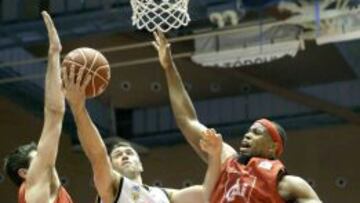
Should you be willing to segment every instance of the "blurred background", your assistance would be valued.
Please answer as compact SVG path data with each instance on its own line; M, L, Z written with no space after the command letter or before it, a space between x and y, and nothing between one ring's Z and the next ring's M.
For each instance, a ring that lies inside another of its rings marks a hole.
M237 149L243 135L254 120L264 117L277 121L286 129L289 137L283 161L291 174L299 175L308 181L325 203L351 203L360 202L360 197L356 192L360 186L359 163L358 159L360 138L360 15L359 0L299 0L295 1L265 0L189 0L190 25L168 33L176 63L195 105L200 121L222 133L225 140ZM100 97L88 101L87 105L94 122L100 130L104 140L120 137L134 144L141 154L145 169L144 182L150 185L179 188L202 182L205 172L205 166L185 141L176 126L169 104L167 87L163 72L157 58L157 53L151 45L152 34L145 30L137 30L131 23L132 11L129 0L0 0L0 155L1 159L18 145L39 140L43 119L44 73L46 66L48 44L47 33L39 12L46 9L53 17L63 45L63 55L77 47L90 47L100 50L110 61L112 78L109 87ZM63 182L69 190L75 202L93 202L95 197L91 168L80 147L71 113L67 111L57 165ZM17 203L17 189L1 170L0 175L0 195L4 203Z

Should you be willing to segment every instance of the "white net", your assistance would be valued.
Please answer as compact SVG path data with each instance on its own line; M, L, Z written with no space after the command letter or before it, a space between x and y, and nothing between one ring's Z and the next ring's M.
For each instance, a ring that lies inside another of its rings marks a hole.
M163 32L167 32L172 29L176 29L181 26L185 26L189 23L190 19L188 12L188 0L130 0L133 12L132 19L132 23L139 29L146 29L151 32L158 30Z

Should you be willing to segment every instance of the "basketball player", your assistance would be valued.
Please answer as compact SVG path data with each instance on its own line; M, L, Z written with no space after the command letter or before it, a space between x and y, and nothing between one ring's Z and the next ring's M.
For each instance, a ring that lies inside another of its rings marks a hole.
M188 203L192 202L197 203L202 203L204 199L201 186L194 186L180 190L168 189L163 189L156 187L151 187L144 185L141 176L143 169L138 153L128 144L119 142L109 148L108 152L99 132L90 117L86 109L85 104L86 97L85 92L86 87L89 83L91 75L82 75L86 72L84 67L81 67L76 77L74 71L74 67L62 69L63 80L66 91L66 98L73 113L77 128L80 142L91 164L94 175L94 181L99 197L97 202L108 203L141 203L145 202L150 203Z
M244 136L238 153L231 147L225 143L223 143L221 155L221 169L217 183L211 195L211 202L216 203L239 202L237 203L249 202L253 203L262 202L277 202L296 201L300 203L316 203L321 202L315 192L306 181L299 177L287 174L284 166L278 159L283 152L286 138L286 134L282 127L274 122L264 119L259 119L252 124L248 131ZM162 33L154 33L155 39L154 46L158 51L159 59L165 73L168 85L171 104L177 124L187 140L201 158L211 164L208 159L207 154L201 150L200 141L202 137L202 133L208 129L198 119L193 105L181 79L171 55L170 45L165 37Z
M72 203L70 196L61 185L55 166L58 149L59 140L61 133L62 123L65 110L65 100L62 88L60 74L60 54L62 47L55 27L50 17L47 12L43 11L42 14L48 33L49 41L48 64L45 81L45 89L44 122L42 132L37 146L33 143L18 147L15 151L8 155L5 160L5 168L6 172L12 181L19 187L18 200L19 203Z

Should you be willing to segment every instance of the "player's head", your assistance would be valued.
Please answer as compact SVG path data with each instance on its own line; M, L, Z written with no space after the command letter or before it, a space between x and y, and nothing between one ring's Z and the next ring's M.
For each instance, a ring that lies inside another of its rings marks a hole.
M132 146L127 142L116 140L111 140L113 141L107 143L107 146L109 155L112 165L115 170L119 172L126 177L130 178L130 179L134 178L138 175L143 171L143 167L140 158L138 154Z
M6 173L13 182L19 187L26 178L26 174L32 160L36 154L37 147L35 143L34 144L33 142L28 144L19 146L19 147L5 157L4 164L4 169Z
M284 150L285 144L287 138L285 130L278 124L272 121L265 119L259 119L252 124L248 131L244 136L240 148L240 154L250 157L277 158L280 157Z

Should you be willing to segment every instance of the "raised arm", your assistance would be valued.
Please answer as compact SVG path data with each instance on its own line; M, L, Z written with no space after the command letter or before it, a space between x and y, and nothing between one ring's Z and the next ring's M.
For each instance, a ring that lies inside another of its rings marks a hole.
M47 12L43 11L42 14L48 33L49 41L48 62L45 80L45 91L44 122L42 132L38 143L36 155L32 161L27 174L26 183L26 190L27 188L26 198L29 203L34 202L38 202L50 195L50 192L57 192L55 191L50 191L50 186L56 190L60 187L60 182L55 169L55 164L58 151L58 146L61 133L62 124L65 108L64 95L62 91L60 72L60 60L61 44L58 36L57 31L51 18Z
M171 105L175 118L177 124L186 139L193 148L202 159L207 163L207 154L201 150L199 143L203 132L208 128L199 122L197 115L191 100L185 88L180 75L174 62L172 58L171 53L170 45L164 35L160 32L154 34L155 40L154 47L158 50L159 58L161 64L164 70L168 86L169 93ZM234 155L236 152L228 145L224 143L222 158L224 160L228 157Z
M298 203L319 203L323 202L321 201L316 193L307 182L303 179L299 177L288 175L287 175L283 177L283 178L279 183L278 188L279 194L286 200L290 200L295 201Z
M66 93L66 98L69 104L73 114L77 128L79 139L82 147L91 164L94 175L95 186L101 198L105 202L113 202L120 178L119 174L113 171L109 157L107 155L107 150L99 132L95 125L92 121L86 109L85 102L86 98L85 93L85 89L91 79L90 75L83 75L84 73L85 67L80 68L75 79L75 72L74 67L70 67L70 73L64 66L62 74Z

